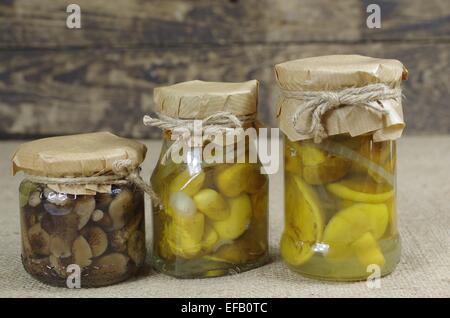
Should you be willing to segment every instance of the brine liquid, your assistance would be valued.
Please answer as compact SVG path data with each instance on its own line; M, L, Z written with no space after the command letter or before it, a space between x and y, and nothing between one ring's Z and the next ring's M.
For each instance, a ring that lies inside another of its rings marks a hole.
M400 239L397 232L395 197L395 141L374 142L371 136L351 137L339 136L329 138L318 145L309 141L292 142L286 139L285 144L285 228L280 246L282 257L291 269L304 275L321 279L342 281L362 280L373 274L383 276L393 271L400 258Z
M186 164L176 164L170 161L165 164L159 163L152 177L151 182L156 192L162 200L161 204L153 207L153 217L154 237L152 262L155 269L163 273L180 278L213 277L239 273L262 265L267 262L268 254L267 229L268 183L267 176L259 174L259 164L250 164L244 163L207 165L200 161L192 160Z

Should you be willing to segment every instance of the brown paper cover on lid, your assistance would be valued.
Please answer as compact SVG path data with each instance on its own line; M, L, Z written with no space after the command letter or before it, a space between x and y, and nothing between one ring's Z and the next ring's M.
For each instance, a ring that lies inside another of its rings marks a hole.
M408 71L399 60L374 58L358 55L329 55L295 60L277 64L274 69L278 85L282 90L291 91L307 91L311 92L330 91L338 91L348 88L361 87L373 84L383 83L392 88L399 88L403 79L407 79ZM399 139L405 125L403 115L401 99L379 100L385 110L389 111L388 115L377 114L364 107L350 107L344 106L329 112L324 119L324 125L329 136L347 133L353 136L361 135L367 133L373 133L375 141ZM301 101L281 96L278 102L277 116L281 130L293 141L313 138L312 136L299 134L292 124L292 117L297 108L301 106ZM309 127L311 115L307 110L299 120L297 126Z
M208 82L195 80L168 86L155 88L154 93L155 111L174 118L187 119L202 119L215 113L223 111L230 112L237 116L250 115L255 114L257 110L258 88L258 81L254 80L240 83L214 82Z
M111 174L114 161L130 159L132 168L136 168L145 160L146 146L136 141L120 137L108 132L93 133L54 137L41 139L25 143L19 146L12 158L12 172L14 176L20 170L30 175L59 178L68 177L88 177ZM78 194L92 194L96 192L109 192L111 186L95 185L55 185L51 188L57 191Z

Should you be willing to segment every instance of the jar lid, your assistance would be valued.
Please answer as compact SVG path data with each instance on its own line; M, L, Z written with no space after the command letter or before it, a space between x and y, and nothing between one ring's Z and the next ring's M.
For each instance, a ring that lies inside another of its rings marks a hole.
M197 80L184 82L169 86L154 88L154 95L155 111L174 118L185 119L202 119L215 113L223 111L230 112L237 116L251 115L256 113L257 109L258 91L258 81L254 80L240 83L214 82L208 82Z
M277 116L280 128L291 141L313 139L318 142L327 136L342 134L347 134L355 136L372 133L374 141L393 140L400 137L405 126L403 115L401 95L401 81L407 79L408 71L400 61L391 59L381 59L358 55L331 55L299 59L275 65L275 71L277 82L282 92L278 102Z
M275 71L278 84L281 88L289 90L320 91L330 91L339 90L351 87L360 87L377 83L383 83L393 87L399 86L402 80L406 80L409 73L400 61L393 59L385 59L375 58L359 55L329 55L301 59L289 61L275 65Z
M41 139L25 143L19 146L12 158L12 172L14 176L18 171L23 171L30 175L59 178L64 177L89 177L93 176L106 175L112 172L112 166L115 161L120 160L130 160L130 166L134 169L140 165L145 158L147 147L136 141L120 137L108 132L93 133L54 137Z

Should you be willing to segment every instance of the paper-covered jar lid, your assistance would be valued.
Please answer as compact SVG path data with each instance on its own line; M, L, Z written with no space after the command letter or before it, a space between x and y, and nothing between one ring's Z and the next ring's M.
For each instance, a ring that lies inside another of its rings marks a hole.
M154 95L155 111L174 118L187 119L201 119L219 112L230 112L237 116L242 116L255 114L257 110L258 92L258 81L254 80L239 83L219 82L210 82L194 80L163 87L154 88Z
M129 159L131 163L132 168L136 168L142 163L145 158L146 152L146 146L136 141L120 137L108 132L93 133L63 136L53 137L41 139L25 143L19 146L12 158L12 172L14 176L18 171L22 171L30 175L59 178L64 177L87 177L110 174L112 170L112 166L115 161Z
M392 59L383 59L357 55L330 55L295 60L277 64L275 68L276 79L282 93L278 103L277 115L281 129L292 141L313 138L310 134L299 133L297 128L302 128L306 127L305 132L311 126L312 112L307 110L301 116L294 128L292 117L296 110L303 105L301 99L289 98L288 93L295 92L300 94L304 92L330 92L334 93L353 88L360 88L375 84L383 84L390 89L400 89L401 81L407 79L408 71L400 61ZM365 107L349 107L343 105L330 111L323 119L323 123L328 135L333 135L345 133L355 136L367 133L373 133L375 140L386 140L399 138L404 127L402 105L401 98L383 99L371 102L382 107L388 114L383 116Z

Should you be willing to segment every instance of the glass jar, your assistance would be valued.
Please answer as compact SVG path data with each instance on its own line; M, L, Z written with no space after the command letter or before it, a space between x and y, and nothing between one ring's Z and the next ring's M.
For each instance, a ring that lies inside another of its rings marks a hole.
M145 185L139 175L140 166L146 155L146 146L136 141L119 137L107 132L93 133L54 137L35 140L20 145L12 158L12 174L22 171L26 176L19 189L22 250L21 256L25 270L34 277L47 284L72 288L95 287L108 285L120 282L134 275L143 266L146 253L145 236L144 191L152 194L151 188Z
M268 261L267 216L268 202L268 178L260 172L261 162L251 163L247 160L243 163L208 164L200 158L200 154L204 148L193 148L187 154L188 161L177 165L169 157L163 165L162 160L164 154L171 145L170 134L166 132L160 159L151 178L152 187L162 200L162 204L153 206L153 227L154 241L152 263L157 271L176 277L185 278L213 277L239 273L261 266Z
M396 224L396 139L400 138L404 127L402 104L401 82L407 78L408 72L400 61L356 55L332 55L307 58L280 63L275 66L277 82L281 90L277 112L280 128L285 134L284 156L285 160L285 227L280 244L281 256L291 269L305 276L326 280L345 281L354 281L380 277L391 273L399 262L401 246Z
M311 141L301 141L293 142L285 137L285 228L281 241L281 255L291 269L304 275L322 279L339 280L363 280L376 270L383 276L393 271L399 261L400 255L400 241L396 226L395 175L396 158L395 141L374 142L371 134L358 137L342 136L330 137L318 144Z
M93 195L75 195L52 191L47 185L26 180L20 184L20 204L22 251L22 262L27 272L44 283L59 286L66 286L69 276L80 274L79 278L74 277L74 281L79 280L81 287L95 287L108 285L120 282L136 274L143 265L146 253L145 242L144 198L142 191L132 184L112 185L112 193L97 193Z

